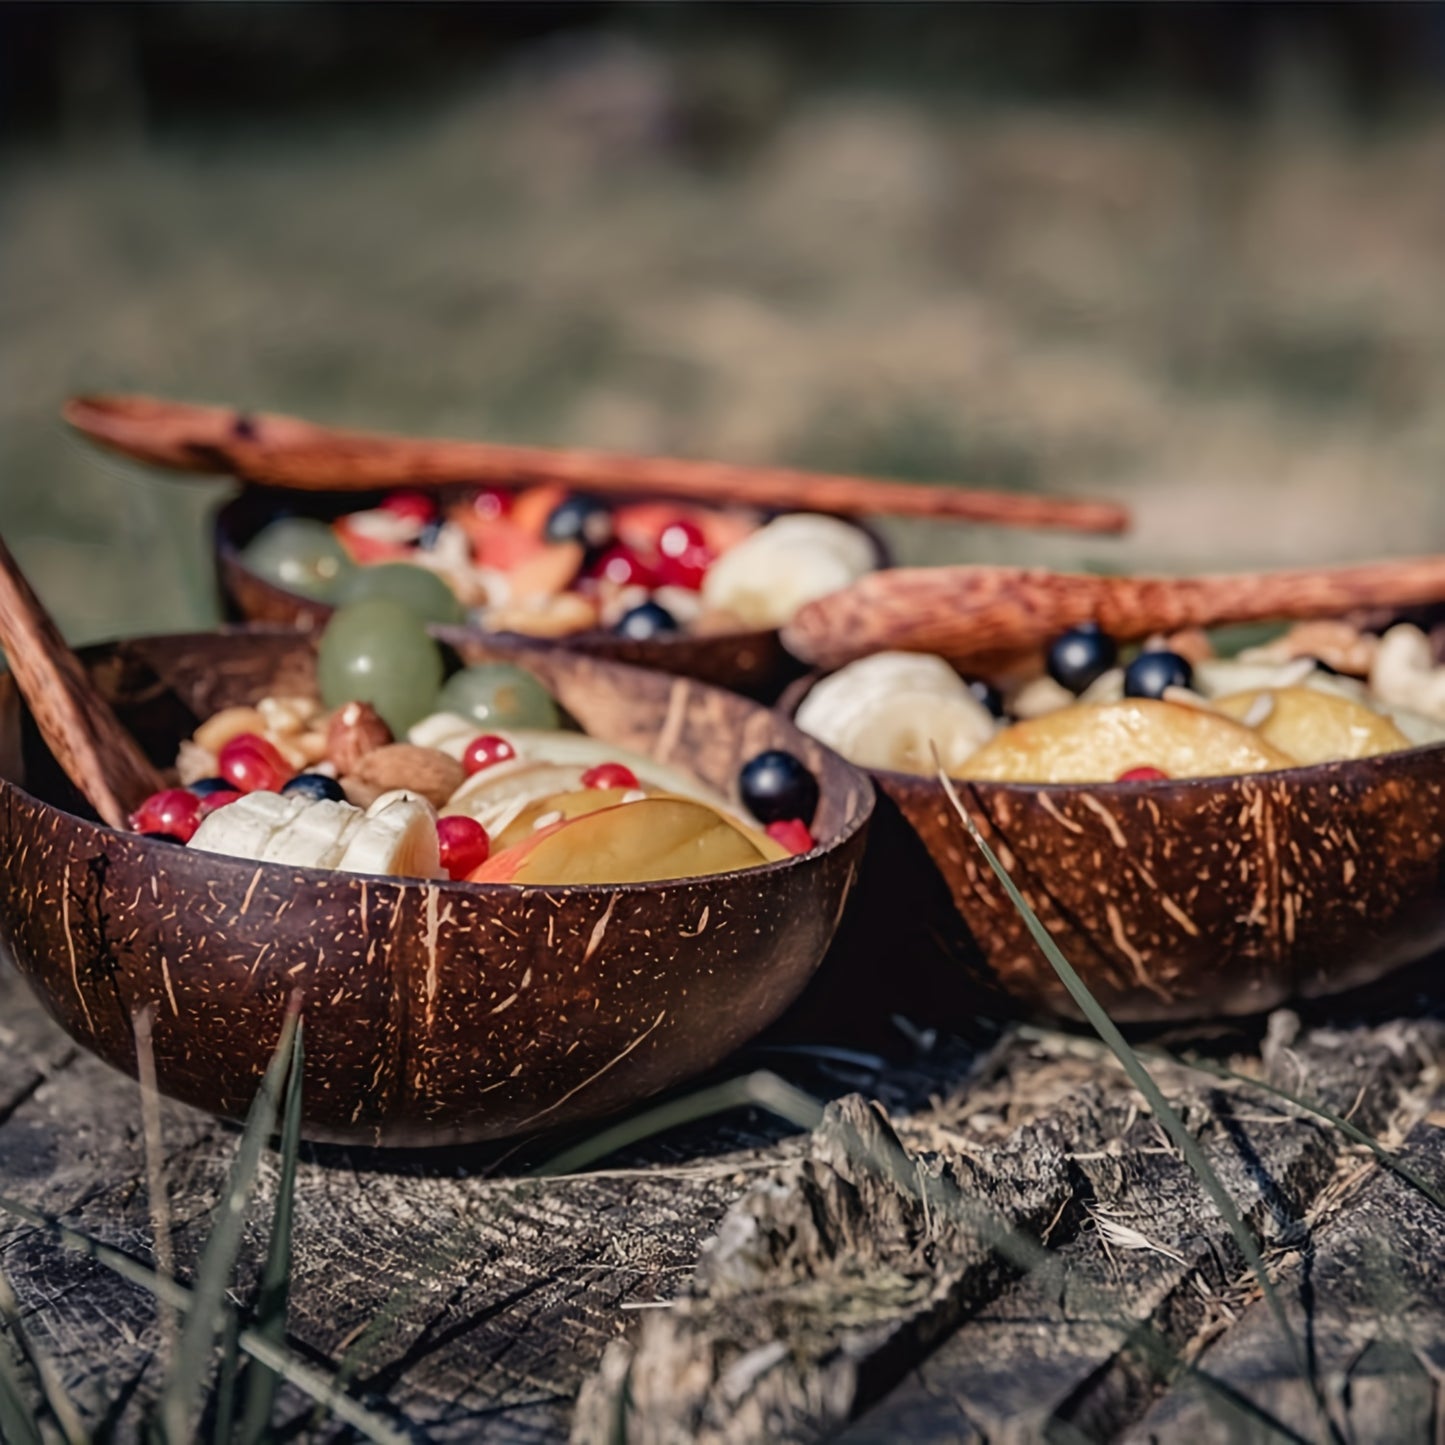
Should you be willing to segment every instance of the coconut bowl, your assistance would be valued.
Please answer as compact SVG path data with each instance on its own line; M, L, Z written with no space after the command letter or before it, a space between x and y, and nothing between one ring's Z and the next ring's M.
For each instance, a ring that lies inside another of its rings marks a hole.
M1153 1022L1254 1014L1295 998L1318 997L1369 983L1445 944L1445 744L1357 760L1237 776L1152 782L1055 785L957 781L961 802L1066 957L1116 1021ZM897 852L902 835L911 833L964 923L991 982L1028 1013L1078 1018L1077 1009L935 779L881 769L869 772L880 792L868 870L877 867L876 852ZM815 678L789 688L782 710L794 712Z
M689 677L753 697L771 699L803 670L783 647L776 629L745 629L709 634L681 633L644 640L624 638L605 630L588 630L553 641L472 630L483 646L492 637L506 637L536 647L559 647L583 655ZM284 512L328 519L378 503L382 494L296 494L248 487L218 511L214 527L214 550L219 581L228 610L236 620L276 624L312 631L322 628L333 610L329 604L277 586L252 570L245 561L244 548L266 525ZM852 523L872 537L881 564L888 560L882 541L855 518Z
M728 794L743 760L768 746L793 750L816 772L822 792L812 853L744 872L638 885L529 887L369 877L219 857L98 824L49 755L7 678L0 682L0 938L49 1011L77 1041L120 1069L135 1074L134 1018L149 1010L157 1081L163 1093L226 1118L244 1117L293 999L300 1007L306 1046L304 1133L315 1140L401 1147L459 1143L532 1132L614 1112L711 1067L774 1020L800 992L824 955L859 869L874 793L867 777L759 705L683 678L496 640L487 655L530 667L590 734L686 768ZM85 666L156 763L170 763L178 741L215 710L273 693L315 691L313 645L296 632L240 630L134 640L87 649Z

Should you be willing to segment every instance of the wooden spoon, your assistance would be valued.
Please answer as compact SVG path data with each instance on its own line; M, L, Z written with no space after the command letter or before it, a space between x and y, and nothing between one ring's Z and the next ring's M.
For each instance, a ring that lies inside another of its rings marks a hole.
M1398 608L1445 601L1445 557L1427 557L1349 566L1178 578L1102 577L998 566L965 566L887 570L869 574L853 585L803 606L783 630L783 642L798 658L828 670L881 650L935 653L963 668L1002 665L1041 648L1066 628L1091 620L1122 641L1185 628L1264 620L1299 620L1337 616L1358 607Z
M66 420L91 440L135 458L185 472L232 474L252 483L298 490L363 491L391 487L430 487L464 483L516 488L547 482L624 496L677 498L712 504L829 512L841 515L905 515L1101 533L1120 533L1130 524L1127 510L1109 503L901 483L780 468L577 450L553 450L467 441L424 439L325 427L280 414L239 412L233 408L191 405L138 396L74 397L63 410Z
M126 828L128 815L149 795L167 786L98 692L37 597L4 542L0 538L0 641L13 675L52 753L104 822L115 828Z

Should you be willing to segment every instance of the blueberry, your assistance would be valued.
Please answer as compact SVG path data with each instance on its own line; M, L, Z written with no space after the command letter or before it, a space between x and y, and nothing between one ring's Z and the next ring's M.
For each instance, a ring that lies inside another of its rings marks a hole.
M417 539L419 548L426 551L434 551L445 521L439 516L425 524Z
M1117 663L1118 651L1116 642L1095 623L1089 621L1060 634L1050 646L1047 656L1047 669L1050 676L1062 686L1078 695Z
M572 495L559 504L548 517L545 528L546 540L553 543L580 542L590 551L605 547L613 538L613 525L611 511L604 503L586 496Z
M235 791L235 785L223 778L214 776L195 781L187 786L187 790L198 797L206 797L219 792L226 792Z
M1172 687L1191 687L1193 671L1187 660L1173 651L1143 651L1126 668L1124 680L1124 694L1128 697L1160 699L1166 689Z
M626 612L614 626L614 632L623 637L641 641L678 630L678 623L671 613L658 603L648 600Z
M322 774L302 772L286 782L281 789L283 795L298 796L313 800L345 801L346 795L339 782Z
M815 777L797 757L782 750L770 750L759 754L744 765L739 774L739 792L744 805L763 824L797 819L806 825L811 824L819 800L819 788Z
M982 678L965 679L969 694L984 707L993 717L1001 719L1006 715L1002 697L997 688Z
M1311 656L1311 660L1314 664L1317 670L1327 675L1337 676L1341 675L1338 669L1322 659L1316 656Z

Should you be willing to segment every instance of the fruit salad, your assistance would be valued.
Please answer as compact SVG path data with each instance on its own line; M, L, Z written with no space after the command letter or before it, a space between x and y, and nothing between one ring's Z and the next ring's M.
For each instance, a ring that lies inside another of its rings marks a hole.
M1266 645L1229 658L1216 656L1209 638L1198 631L1151 639L1131 656L1093 623L1075 627L1053 641L1040 672L1008 679L1006 685L961 677L940 657L884 652L854 663L816 684L798 708L797 725L862 766L925 775L942 768L956 778L1033 783L1145 782L1257 772L1364 757L1445 741L1445 668L1436 666L1430 641L1418 628L1402 624L1377 637L1341 622L1303 623Z
M556 704L536 676L512 664L492 663L464 669L398 712L391 697L390 718L412 719L396 729L373 702L353 697L328 706L324 689L345 685L355 656L338 650L357 623L340 613L323 640L323 699L275 696L215 713L181 744L176 763L177 785L149 797L131 819L133 829L195 850L291 866L430 879L542 885L639 882L689 877L760 866L813 848L810 826L820 798L816 779L799 758L771 750L749 760L738 775L736 803L687 773L563 727ZM431 666L418 667L412 652L405 680L431 677Z
M275 520L249 543L243 555L251 570L276 585L326 603L345 605L380 596L402 601L432 622L473 624L487 630L555 637L602 629L636 640L778 627L806 602L844 587L879 564L871 537L836 517L794 513L769 520L749 511L652 502L616 504L546 485L514 493L486 488L448 501L420 491L393 491L376 507L343 515L331 523L293 516Z

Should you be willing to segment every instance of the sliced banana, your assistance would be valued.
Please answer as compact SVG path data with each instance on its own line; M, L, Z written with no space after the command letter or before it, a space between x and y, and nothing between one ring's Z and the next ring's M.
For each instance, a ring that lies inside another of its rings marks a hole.
M436 879L442 877L435 812L425 800L414 795L394 796L384 795L373 804L345 847L335 866L339 871Z
M212 812L203 819L188 845L198 850L241 858L260 859L275 835L295 819L308 805L308 799L265 792L245 794L231 803Z
M476 720L457 713L439 712L427 716L412 726L407 733L407 741L416 746L439 750L459 761L472 740L481 735L483 730Z
M960 697L941 697L930 692L901 691L879 699L853 717L835 748L860 766L925 775L936 773L935 747L944 769L951 774L995 735L995 720L985 707L966 692Z
M925 694L944 699L969 698L967 686L950 665L936 656L886 651L848 665L815 685L800 705L796 719L799 727L837 750L846 751L845 742L875 709L898 693Z
M262 860L304 867L334 868L365 819L362 811L345 802L321 799L313 801L275 833L260 855Z
M795 514L775 519L723 554L709 569L703 582L702 599L708 610L728 612L750 627L775 627L787 621L803 604L847 586L877 565L873 546L867 535L839 519L811 514Z

